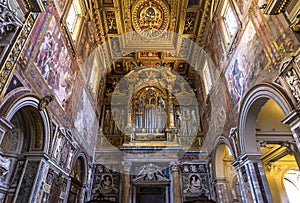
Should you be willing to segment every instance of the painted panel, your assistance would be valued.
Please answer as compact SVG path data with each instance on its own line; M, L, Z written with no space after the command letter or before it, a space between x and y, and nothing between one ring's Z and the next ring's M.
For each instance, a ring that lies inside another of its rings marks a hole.
M92 105L89 99L85 90L83 88L82 93L77 103L77 111L75 119L74 125L78 132L89 147L87 149L93 150L93 144L95 144L94 140L93 140L96 136L98 128L98 121Z
M226 71L225 75L227 83L227 86L231 96L233 104L237 104L243 96L249 89L254 83L257 78L259 73L263 70L266 65L268 61L267 57L260 42L258 35L255 30L252 21L249 22L240 42L238 47Z
M36 46L35 51L36 55L34 59L34 64L40 72L43 77L54 94L63 107L68 100L71 94L73 87L73 82L75 78L76 74L74 67L71 61L71 58L68 52L66 44L60 31L60 27L56 21L55 16L51 14L50 10L48 10L44 26L43 24L41 28L38 32L38 28L35 29L33 35L34 37L39 32L38 42ZM40 20L43 21L42 17ZM29 46L33 44L29 44Z

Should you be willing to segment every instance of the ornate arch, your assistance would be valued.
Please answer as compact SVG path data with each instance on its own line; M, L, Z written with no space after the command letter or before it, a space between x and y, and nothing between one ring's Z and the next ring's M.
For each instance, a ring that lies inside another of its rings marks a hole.
M77 156L75 157L74 157L71 170L72 174L76 166L76 164L78 160L82 160L83 161L82 164L82 168L84 171L83 170L82 182L80 183L85 184L86 184L88 180L88 162L86 154L83 152L79 152Z
M218 167L219 169L223 169L223 165L221 167L220 164L224 164L223 163L223 157L218 154L223 153L226 145L232 153L233 162L234 161L236 157L234 154L234 150L232 145L230 141L228 138L222 135L216 139L213 150L214 149L212 153L212 162L214 170L214 177L220 177L220 174L218 170L217 172Z
M38 110L40 101L39 97L33 94L25 94L15 98L8 98L1 108L3 112L2 117L3 118L10 122L15 114L20 110L23 108L30 108L34 111L30 111L29 114L34 112L40 115L41 122L44 131L38 134L41 137L39 137L43 142L42 150L44 153L48 153L51 148L51 144L53 137L52 132L51 119L48 111L45 107L44 109L40 111Z
M274 100L282 110L285 116L286 116L295 108L291 99L287 95L283 89L278 86L274 84L269 83L260 84L255 86L248 91L241 103L238 124L239 141L241 155L248 153L257 153L257 150L255 138L255 132L256 120L262 106L270 99Z

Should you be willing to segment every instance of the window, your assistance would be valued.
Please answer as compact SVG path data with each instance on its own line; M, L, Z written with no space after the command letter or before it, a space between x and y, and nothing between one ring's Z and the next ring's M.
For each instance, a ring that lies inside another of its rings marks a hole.
M203 71L202 75L203 73L203 77L205 89L206 95L208 95L210 90L211 90L212 86L212 83L211 76L207 60L204 65Z
M238 28L238 24L232 9L230 5L228 5L225 12L224 16L224 20L227 32L228 35L230 39L233 38L233 37L236 32Z
M66 20L67 26L70 32L73 33L77 18L77 15L74 4L72 3L68 13L67 19Z
M241 26L238 16L234 7L233 4L230 3L230 0L225 0L220 12L221 19L220 23L220 27L225 48L227 52L231 53L233 45L236 40L239 29Z
M83 20L83 9L81 3L83 3L79 0L73 0L70 6L66 16L66 24L69 31L71 35L73 42L76 42L79 35L81 26L82 26Z

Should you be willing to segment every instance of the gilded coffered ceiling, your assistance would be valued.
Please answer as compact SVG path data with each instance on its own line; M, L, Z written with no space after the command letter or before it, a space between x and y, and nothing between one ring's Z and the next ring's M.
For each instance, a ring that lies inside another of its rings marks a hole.
M98 45L104 45L110 61L114 61L112 65L109 69L107 83L112 83L121 78L136 67L142 66L154 66L158 64L169 67L181 75L192 85L195 74L190 66L191 63L187 63L193 56L190 52L192 46L204 47L206 43L206 27L209 20L210 7L211 1L201 0L91 0L92 9L91 14L96 30L96 37Z

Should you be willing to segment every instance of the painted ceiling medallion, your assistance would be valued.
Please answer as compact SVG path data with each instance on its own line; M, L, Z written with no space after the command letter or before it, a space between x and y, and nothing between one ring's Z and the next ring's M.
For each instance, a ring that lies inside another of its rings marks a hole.
M163 1L159 0L138 0L133 6L132 13L133 11L133 25L135 30L141 35L148 38L158 37L159 36L168 28L169 20L169 11L168 7Z

